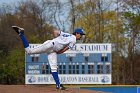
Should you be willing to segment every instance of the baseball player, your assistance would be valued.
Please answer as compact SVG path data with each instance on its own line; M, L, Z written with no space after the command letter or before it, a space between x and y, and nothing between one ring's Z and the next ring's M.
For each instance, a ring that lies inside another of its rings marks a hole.
M85 32L84 34L83 29L79 28L75 29L75 32L72 34L67 33L60 31L56 29L54 29L54 36L57 38L53 38L55 39L45 41L44 43L33 48L31 48L30 49L29 44L24 35L24 29L17 26L12 26L12 27L16 32L19 36L22 42L25 49L25 52L28 54L36 54L47 53L48 55L48 59L51 70L51 73L55 81L56 85L56 89L65 90L65 87L61 84L60 83L57 70L58 66L57 65L57 54L60 54L64 52L69 49L73 48L74 44L75 46L76 40L81 40L79 39L83 36L81 35L85 35Z

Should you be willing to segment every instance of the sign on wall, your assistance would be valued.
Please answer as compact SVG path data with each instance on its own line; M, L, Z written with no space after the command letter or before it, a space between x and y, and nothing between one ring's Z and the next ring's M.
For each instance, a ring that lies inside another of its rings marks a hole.
M83 74L78 75L72 74L73 75L66 74L64 75L59 75L60 82L63 84L111 84L111 75L96 75L98 74L94 75L88 75L90 74L86 75L81 75ZM55 84L53 77L50 75L26 75L26 84Z

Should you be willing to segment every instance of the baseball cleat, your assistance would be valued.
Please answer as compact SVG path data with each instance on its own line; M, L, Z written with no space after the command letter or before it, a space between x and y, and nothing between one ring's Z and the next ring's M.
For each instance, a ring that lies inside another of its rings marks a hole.
M20 34L24 34L24 29L17 26L12 26L12 27L16 32L16 33L20 35Z
M59 85L61 86L56 87L56 89L63 90L67 89L61 84Z

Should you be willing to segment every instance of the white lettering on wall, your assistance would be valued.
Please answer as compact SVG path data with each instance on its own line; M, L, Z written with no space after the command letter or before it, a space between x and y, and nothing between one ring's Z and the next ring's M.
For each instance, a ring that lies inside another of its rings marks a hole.
M101 44L75 44L75 45L71 51L69 48L69 50L64 53L79 53L79 51L83 53L111 53L111 44L105 43ZM34 48L36 46L41 44L30 44L30 48Z
M28 65L28 69L39 69L39 65Z
M40 70L28 70L28 74L40 74Z
M63 84L111 84L112 80L111 77L112 76L108 74L92 75L88 74L84 75L83 74L79 75L81 74L75 75L76 74L70 75L67 74L63 75L59 75L60 82ZM53 75L48 74L50 75L28 75L30 74L26 75L26 84L55 84L54 80L52 76ZM31 79L34 78L32 82L29 82L30 78Z

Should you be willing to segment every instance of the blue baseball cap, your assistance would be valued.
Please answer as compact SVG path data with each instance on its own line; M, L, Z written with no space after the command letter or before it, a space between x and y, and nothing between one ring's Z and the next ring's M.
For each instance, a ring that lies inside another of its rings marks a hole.
M74 32L75 33L82 34L80 35L85 35L84 30L80 28L76 28Z

